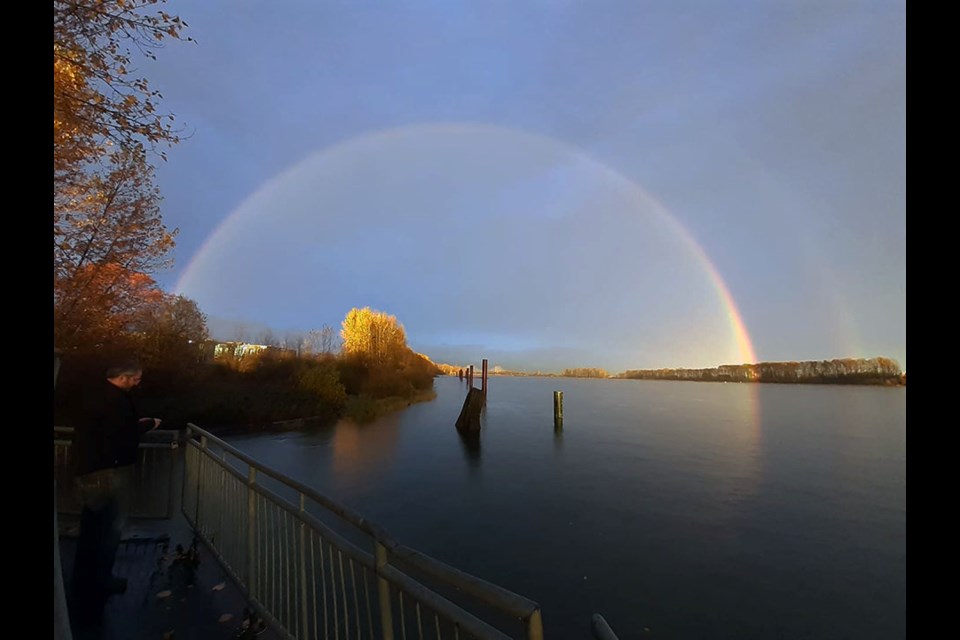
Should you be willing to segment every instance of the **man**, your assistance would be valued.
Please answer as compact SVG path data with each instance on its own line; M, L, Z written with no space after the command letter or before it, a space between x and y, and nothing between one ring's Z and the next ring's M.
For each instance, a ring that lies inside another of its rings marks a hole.
M116 361L105 370L106 379L101 381L84 396L82 409L75 427L73 446L75 459L76 485L83 508L72 585L75 615L78 623L95 624L99 618L104 601L109 596L126 590L126 580L111 575L125 519L141 433L158 428L161 421L155 418L140 418L130 393L142 380L142 368L135 359Z

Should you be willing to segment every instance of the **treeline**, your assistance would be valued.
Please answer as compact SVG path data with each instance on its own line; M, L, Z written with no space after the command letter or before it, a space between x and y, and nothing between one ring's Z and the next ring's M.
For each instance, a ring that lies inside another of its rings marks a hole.
M869 359L859 358L835 359L827 361L771 362L753 364L725 365L716 368L696 369L675 369L629 370L619 374L617 378L733 382L809 383L840 384L896 385L905 384L905 375L897 362L888 358L878 357Z
M599 368L568 368L563 371L562 376L567 377L596 378L606 378L610 377L606 370Z
M404 327L392 316L366 308L350 310L340 331L343 344L338 354L289 349L269 349L237 355L233 350L215 356L210 341L168 340L169 350L144 349L147 339L135 333L120 334L108 345L90 345L65 351L55 401L55 419L58 424L71 424L86 386L92 381L102 380L106 363L116 355L136 353L146 370L142 385L136 392L143 412L161 417L169 428L183 428L188 421L213 430L266 430L274 423L302 419L329 422L345 416L365 422L387 411L433 397L433 378L441 372L427 357L416 353L407 346Z

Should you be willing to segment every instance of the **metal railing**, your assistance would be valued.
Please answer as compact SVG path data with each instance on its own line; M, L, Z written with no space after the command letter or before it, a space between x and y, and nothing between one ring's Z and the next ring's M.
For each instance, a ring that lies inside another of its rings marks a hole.
M447 565L395 541L387 532L318 492L266 466L193 424L187 426L182 506L184 515L261 615L285 638L350 640L366 638L395 639L462 638L543 640L540 606L533 601Z
M595 640L618 640L618 638L602 615L598 614L594 614L591 619L591 628L593 636Z
M139 447L139 459L136 467L135 478L129 516L140 518L171 518L174 513L174 500L176 493L175 457L177 452L179 431L171 430L155 430L143 435ZM76 492L73 486L74 472L71 462L72 437L74 431L72 427L54 426L54 475L59 513L77 515L80 511Z

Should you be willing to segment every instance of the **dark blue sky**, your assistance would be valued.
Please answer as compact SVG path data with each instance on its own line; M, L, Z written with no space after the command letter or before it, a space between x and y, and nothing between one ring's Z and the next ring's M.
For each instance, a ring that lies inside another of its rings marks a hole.
M157 170L167 224L180 229L174 269L159 275L160 282L197 300L223 339L233 321L282 333L338 324L351 306L369 306L394 314L405 325L412 347L438 360L546 370L577 366L625 368L707 366L744 361L890 356L905 366L905 8L902 2L753 1L599 2L267 2L168 2L168 9L186 20L196 44L171 44L142 67L189 135Z

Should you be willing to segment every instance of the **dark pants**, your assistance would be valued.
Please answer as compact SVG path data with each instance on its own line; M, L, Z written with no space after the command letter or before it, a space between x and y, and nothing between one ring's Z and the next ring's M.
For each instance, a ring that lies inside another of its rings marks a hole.
M128 507L133 466L107 469L76 477L75 484L82 506L80 528L71 586L74 619L79 623L95 623L100 617L104 603L108 595L115 560Z

